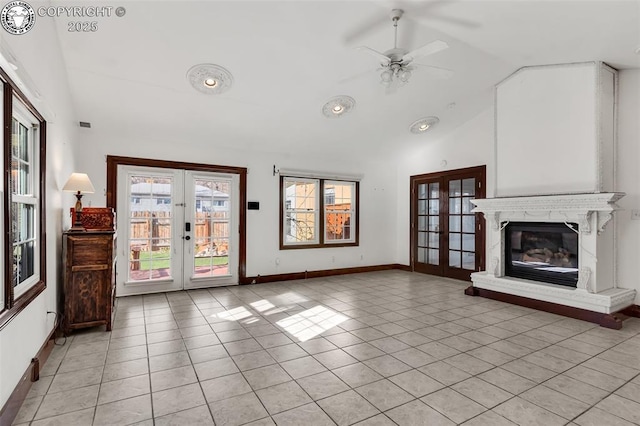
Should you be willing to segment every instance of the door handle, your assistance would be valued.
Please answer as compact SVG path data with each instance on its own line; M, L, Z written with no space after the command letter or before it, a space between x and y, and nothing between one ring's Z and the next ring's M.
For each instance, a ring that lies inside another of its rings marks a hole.
M192 238L188 235L187 235L183 238L188 241Z

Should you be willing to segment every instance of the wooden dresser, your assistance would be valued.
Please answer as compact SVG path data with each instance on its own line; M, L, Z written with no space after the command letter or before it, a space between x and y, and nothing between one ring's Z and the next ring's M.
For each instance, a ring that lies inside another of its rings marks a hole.
M62 329L65 334L69 334L74 329L106 325L107 332L111 330L112 311L115 294L115 234L113 214L112 209L107 209L111 219L100 226L89 228L83 232L74 232L70 231L63 233L63 270L64 275L63 298L64 315L62 323ZM95 217L82 222L89 224ZM98 213L107 216L106 212L102 211Z

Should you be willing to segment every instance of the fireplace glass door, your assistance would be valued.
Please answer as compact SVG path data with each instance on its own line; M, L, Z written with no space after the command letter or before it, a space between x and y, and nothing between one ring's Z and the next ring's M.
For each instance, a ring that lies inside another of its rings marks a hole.
M579 268L578 259L578 223L516 222L506 224L505 231L505 274L508 276L536 281L573 287L577 286Z
M470 273L481 269L483 264L484 244L483 216L471 212L473 207L471 200L484 197L484 167L478 167L428 175L416 176L411 177L412 203L412 264L415 271L465 280L470 280Z

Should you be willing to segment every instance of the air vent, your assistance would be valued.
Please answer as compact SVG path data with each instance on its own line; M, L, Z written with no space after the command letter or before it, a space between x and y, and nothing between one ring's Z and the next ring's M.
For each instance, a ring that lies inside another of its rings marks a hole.
M80 121L79 124L80 127L87 128L91 128L91 123L89 122L84 122Z

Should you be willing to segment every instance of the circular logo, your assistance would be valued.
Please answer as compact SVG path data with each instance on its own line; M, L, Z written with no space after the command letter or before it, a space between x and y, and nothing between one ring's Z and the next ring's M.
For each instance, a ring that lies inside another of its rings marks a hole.
M31 30L35 23L35 11L29 4L23 1L17 0L5 5L0 14L0 23L5 30L10 33L16 35L21 35Z

